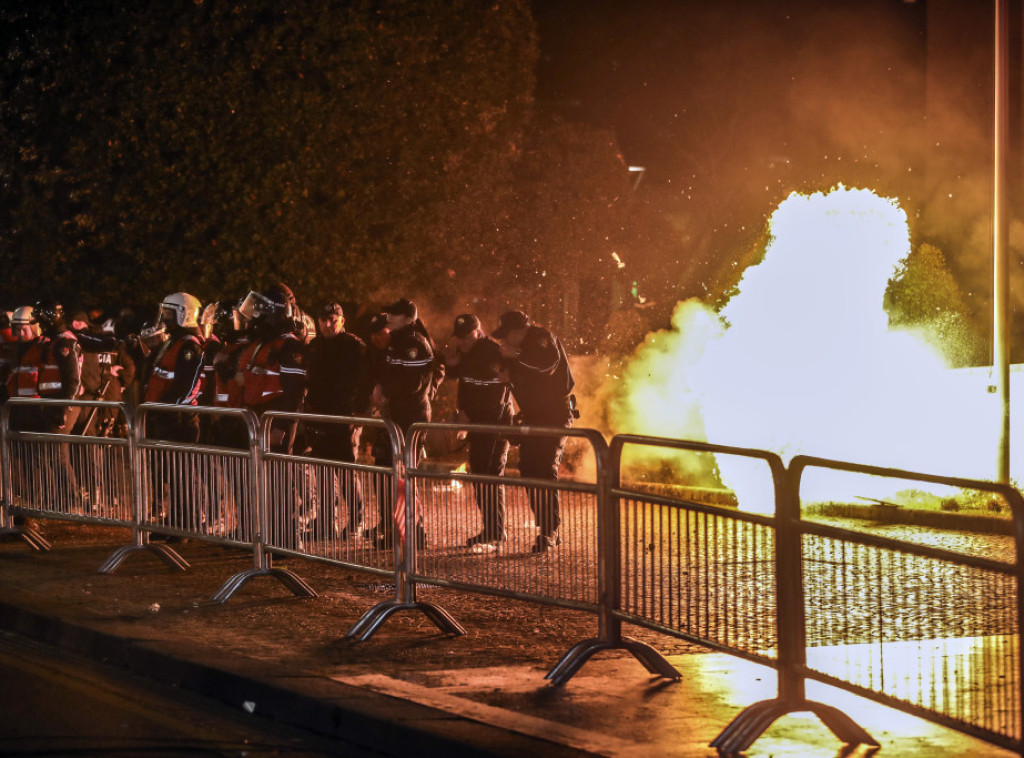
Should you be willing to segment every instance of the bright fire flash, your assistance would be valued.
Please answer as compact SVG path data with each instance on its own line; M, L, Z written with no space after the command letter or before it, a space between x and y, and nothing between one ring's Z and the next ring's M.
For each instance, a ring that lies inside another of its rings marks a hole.
M649 335L628 366L622 385L626 394L612 411L616 427L649 434L776 451L785 459L802 454L950 475L991 478L995 470L996 406L981 381L969 389L921 334L891 329L882 304L886 288L899 262L911 252L906 215L894 200L881 198L870 191L839 187L827 193L789 195L770 218L770 241L762 262L745 270L736 292L718 314L694 299L677 305L671 330ZM742 508L770 511L763 466L753 478L751 464L720 457L717 461L723 483L735 491ZM889 494L858 485L855 495L883 497Z

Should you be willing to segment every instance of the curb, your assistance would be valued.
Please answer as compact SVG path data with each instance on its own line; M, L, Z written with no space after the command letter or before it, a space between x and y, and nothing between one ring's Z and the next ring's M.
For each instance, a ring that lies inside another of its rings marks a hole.
M0 628L67 650L170 686L183 688L267 718L325 736L341 738L347 743L399 758L440 754L456 758L518 757L525 755L559 758L585 758L596 754L483 723L431 707L338 682L326 676L299 672L289 673L271 664L258 664L261 668L252 674L253 661L234 661L236 667L251 672L247 675L231 670L217 650L121 637L77 625L0 600Z

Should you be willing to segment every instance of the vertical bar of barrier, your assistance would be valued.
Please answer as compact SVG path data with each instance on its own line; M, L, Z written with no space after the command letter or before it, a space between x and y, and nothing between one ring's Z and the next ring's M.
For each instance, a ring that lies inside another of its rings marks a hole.
M811 711L843 742L850 745L862 744L876 747L880 744L850 717L835 707L806 699L804 683L806 664L806 610L803 598L804 572L799 491L802 468L793 470L792 466L780 472L773 467L776 503L776 565L778 629L779 640L778 693L775 698L759 702L745 708L709 745L726 754L745 752L777 719L788 714L803 711Z
M618 489L621 482L621 465L609 466L609 460L620 461L622 448L628 439L625 435L613 438L611 450L603 437L589 438L594 448L597 471L598 545L598 637L576 643L545 676L556 686L564 685L596 652L612 649L626 649L653 675L676 680L681 679L681 673L649 644L621 635L621 620L617 614L621 609L621 531Z
M26 399L10 398L0 409L0 450L2 450L3 488L0 517L0 536L14 535L20 538L34 550L44 552L50 550L51 546L38 530L28 524L15 525L11 509L13 505L12 457L9 438L11 406L26 405Z
M270 448L271 426L276 415L272 413L265 413L257 426L256 416L246 409L244 417L249 432L250 456L254 469L257 495L254 499L254 516L255 533L253 541L253 568L240 572L231 577L220 590L211 597L212 602L225 603L230 597L250 580L265 576L277 579L297 597L317 597L318 593L304 580L289 569L273 566L272 554L266 549L266 537L270 523L268 506L270 499L268 480L264 464L263 451Z
M149 532L143 529L149 505L147 468L139 441L145 436L148 407L144 403L133 413L128 413L126 405L126 417L129 427L129 457L132 473L132 543L115 550L99 568L98 573L111 574L132 554L138 552L148 552L153 554L172 570L184 571L189 568L189 563L167 544L151 542Z
M394 541L396 598L378 604L365 613L349 631L346 636L361 641L367 641L392 613L404 610L420 611L444 634L461 635L466 633L465 629L444 609L434 604L419 601L417 597L417 586L412 577L417 563L418 552L421 548L417 543L417 505L415 495L415 481L406 475L407 470L416 468L419 441L415 431L411 431L409 439L404 439L401 430L389 421L389 438L392 444L392 458L394 466L394 475L392 479L393 503L397 504L400 487L404 497L403 522L405 535L397 534Z

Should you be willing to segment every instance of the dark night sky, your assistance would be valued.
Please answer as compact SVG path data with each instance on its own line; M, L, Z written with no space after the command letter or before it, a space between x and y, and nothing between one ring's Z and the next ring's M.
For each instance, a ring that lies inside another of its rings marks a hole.
M900 0L776 0L770 3L741 0L653 2L542 0L535 4L543 44L538 97L570 115L615 127L628 161L649 163L652 171L667 177L686 169L685 146L678 143L696 133L732 129L739 142L755 142L770 153L759 156L767 161L787 152L798 152L809 130L833 132L865 126L862 143L878 136L887 121L901 126L924 115L924 3L907 3ZM864 124L866 114L874 113L875 123Z

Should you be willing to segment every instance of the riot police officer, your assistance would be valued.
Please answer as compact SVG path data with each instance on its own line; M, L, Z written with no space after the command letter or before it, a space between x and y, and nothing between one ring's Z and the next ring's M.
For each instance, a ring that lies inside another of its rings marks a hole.
M260 293L250 292L239 307L239 312L251 322L253 333L252 342L244 351L239 360L240 381L243 389L243 404L259 416L269 410L295 413L300 410L306 387L305 346L298 334L304 334L305 328L292 291L285 284L277 283ZM294 421L277 421L271 429L271 451L291 453L296 425Z
M505 362L498 343L486 335L477 316L467 313L456 317L452 336L456 347L445 354L448 376L458 378L458 420L478 424L496 425L510 424L512 419L511 392L503 367ZM482 531L469 539L466 544L476 552L494 552L506 541L505 520L505 495L503 487L493 484L474 482L473 487L483 523ZM469 451L468 469L470 473L494 476L504 475L509 445L507 438L492 433L470 432L467 436Z
M514 397L524 424L541 427L570 427L578 414L572 392L575 384L562 343L549 329L531 323L527 314L521 311L508 311L501 316L499 326L491 335L501 343L501 353L506 360ZM519 454L520 473L523 477L552 480L558 480L561 459L567 437L531 436L521 438ZM533 553L543 553L561 543L558 531L561 522L557 490L530 488L530 504L540 531L532 549Z
M389 338L373 394L374 400L406 436L412 424L431 421L431 402L438 383L438 374L432 342L419 319L417 305L405 298L401 298L385 308ZM394 515L388 497L379 498L378 546L384 550L393 544ZM379 465L392 465L390 449L383 444L379 449L383 459L375 461ZM416 534L417 545L426 545L425 531L417 515Z

